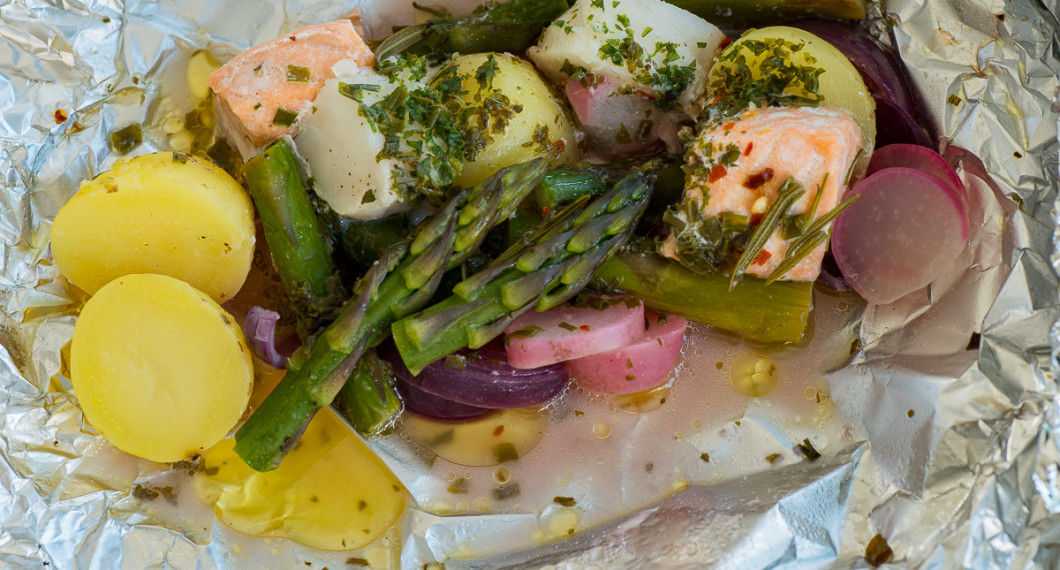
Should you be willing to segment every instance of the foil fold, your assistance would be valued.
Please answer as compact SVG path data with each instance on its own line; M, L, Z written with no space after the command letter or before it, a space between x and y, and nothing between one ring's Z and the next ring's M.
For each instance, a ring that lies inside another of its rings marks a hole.
M386 557L386 565L413 568L440 561L448 568L581 567L866 568L866 546L877 534L886 539L897 566L924 568L1060 568L1060 401L1055 374L1060 357L1060 171L1060 25L1058 0L978 0L963 2L888 0L873 7L874 26L901 54L938 130L974 197L975 246L960 264L919 298L864 311L852 326L861 344L846 364L828 373L825 386L839 416L850 419L849 445L828 448L823 458L737 472L720 482L697 481L655 504L609 518L564 540L540 542L529 537L545 520L536 512L441 516L429 511L434 482L398 443L374 444L417 499L396 531L402 561ZM340 567L351 555L313 551L282 540L245 539L204 514L171 513L133 497L134 482L158 475L158 466L118 460L78 412L65 366L77 308L84 301L60 276L47 247L50 220L79 184L113 162L106 135L125 124L146 121L150 103L163 94L157 74L173 56L199 48L230 54L293 29L362 8L367 26L378 35L413 16L404 3L370 2L340 6L321 0L254 3L101 0L78 3L9 1L0 9L0 172L5 188L0 194L0 523L0 566L234 568L250 565ZM768 412L752 409L738 415L760 439L787 453L800 437L777 425ZM643 437L652 422L647 418L632 428ZM462 0L450 4L460 13L477 3ZM630 465L642 455L627 451L622 460Z

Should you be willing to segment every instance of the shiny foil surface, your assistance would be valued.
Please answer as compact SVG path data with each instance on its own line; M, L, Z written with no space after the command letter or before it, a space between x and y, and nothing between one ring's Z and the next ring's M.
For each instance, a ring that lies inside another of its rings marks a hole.
M447 568L864 568L868 546L878 534L892 551L891 566L906 568L1056 568L1060 566L1060 404L1055 375L1060 349L1060 302L1057 198L1060 103L1060 3L1056 0L888 0L871 8L874 30L901 53L971 197L972 239L955 266L926 290L885 307L817 294L816 335L805 351L785 363L792 371L774 395L756 399L734 396L723 375L703 372L745 348L694 329L668 403L650 414L630 414L573 389L555 404L544 440L503 477L520 484L518 497L495 492L500 481L494 468L465 468L424 456L403 431L369 442L410 491L409 510L390 534L358 552L320 552L286 540L245 537L225 527L189 491L185 465L159 465L131 458L105 444L76 407L68 374L69 340L84 297L57 272L48 244L50 220L83 180L108 168L115 158L106 141L113 131L131 123L148 125L167 98L179 107L182 86L172 70L192 53L205 48L221 60L288 31L360 10L369 31L377 38L414 17L409 2L388 0L353 2L64 1L0 0L0 267L0 567L113 568L421 568L436 562ZM147 126L137 154L168 147L163 131ZM792 450L805 437L823 454L811 463ZM445 490L457 477L470 481L468 497L448 497ZM150 497L142 488L170 487L173 497ZM578 499L573 509L553 503L561 495ZM463 12L478 2L445 2Z

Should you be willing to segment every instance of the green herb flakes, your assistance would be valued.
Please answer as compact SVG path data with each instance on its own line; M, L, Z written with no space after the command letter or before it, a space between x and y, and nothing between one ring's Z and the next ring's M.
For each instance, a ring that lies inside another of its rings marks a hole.
M562 321L557 325L561 328L568 331L575 331L579 328L566 322Z
M779 461L783 456L779 453L773 453L765 457L765 460L771 464L774 464Z
M536 325L529 325L511 333L509 336L522 339L532 338L544 330L541 327Z
M803 442L796 445L794 449L801 453L804 459L810 462L815 461L821 457L821 454L814 447L808 438L804 438Z
M272 123L275 125L283 127L289 127L293 125L297 119L299 113L280 107L277 110L273 118Z
M308 67L304 67L292 65L288 65L286 69L286 80L293 82L309 82L310 80L311 71Z
M557 496L553 500L554 503L560 505L564 507L574 507L577 503L573 497Z
M704 462L710 463L710 457L708 453L705 452L700 454L700 459Z
M112 132L108 138L108 143L110 148L115 154L124 155L130 152L142 143L142 130L140 124L131 124L119 130Z

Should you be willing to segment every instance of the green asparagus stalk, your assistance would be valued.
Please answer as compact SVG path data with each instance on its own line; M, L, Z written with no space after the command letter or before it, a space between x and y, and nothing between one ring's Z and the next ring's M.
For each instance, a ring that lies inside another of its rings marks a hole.
M381 62L392 56L406 53L427 54L438 56L456 53L466 54L486 52L522 52L533 44L544 28L569 8L566 0L510 0L502 3L488 2L476 8L471 15L458 19L442 14L430 19L424 23L402 29L382 41L376 50L376 59Z
M365 435L375 435L383 431L391 425L393 417L402 410L402 404L394 387L391 365L377 355L374 349L367 349L358 362L354 372L343 386L332 404L332 408L358 432Z
M725 27L736 27L795 19L801 17L830 17L839 19L858 20L866 18L867 10L865 0L741 0L734 2L730 0L668 0L666 1Z
M275 468L298 438L301 431L319 408L329 405L354 371L364 350L381 342L388 334L392 322L421 308L433 295L445 271L461 264L473 254L490 229L505 220L540 181L553 155L503 169L474 188L461 191L419 227L411 240L400 243L385 251L355 286L354 295L343 307L336 319L303 351L289 361L287 374L236 434L235 450L250 467L263 472Z
M652 252L622 251L612 257L595 273L594 287L616 293L629 293L643 300L646 306L661 311L679 314L691 320L734 332L749 340L767 343L799 342L804 334L812 305L812 283L779 281L768 285L761 279L746 276L729 291L729 276L720 273L705 275L693 272L679 263L668 260Z
M392 325L393 338L406 365L415 375L428 364L464 347L478 348L500 334L517 318L531 309L546 310L567 300L581 290L604 261L627 242L650 199L653 177L638 172L617 183L614 188L590 202L584 197L566 207L484 269L454 287L454 295L416 315L399 320Z
M321 325L333 318L345 297L340 279L335 271L330 250L321 233L316 214L303 181L296 159L286 142L282 138L246 164L244 174L248 189L262 222L265 237L274 263L294 312L298 317L298 332L304 340Z

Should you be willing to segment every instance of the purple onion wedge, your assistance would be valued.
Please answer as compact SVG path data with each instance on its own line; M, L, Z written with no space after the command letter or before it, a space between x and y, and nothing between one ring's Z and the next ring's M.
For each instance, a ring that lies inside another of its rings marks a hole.
M481 408L511 409L543 405L559 394L569 383L569 373L566 367L560 364L531 369L515 369L508 364L505 350L501 341L495 341L476 351L465 350L430 364L421 371L419 375L413 376L404 365L392 343L380 348L380 354L393 364L395 374L400 381L424 391L458 403Z
M425 391L405 381L403 375L396 374L396 388L405 404L407 410L434 420L457 422L470 421L484 417L495 411L494 409L471 406L440 397Z

